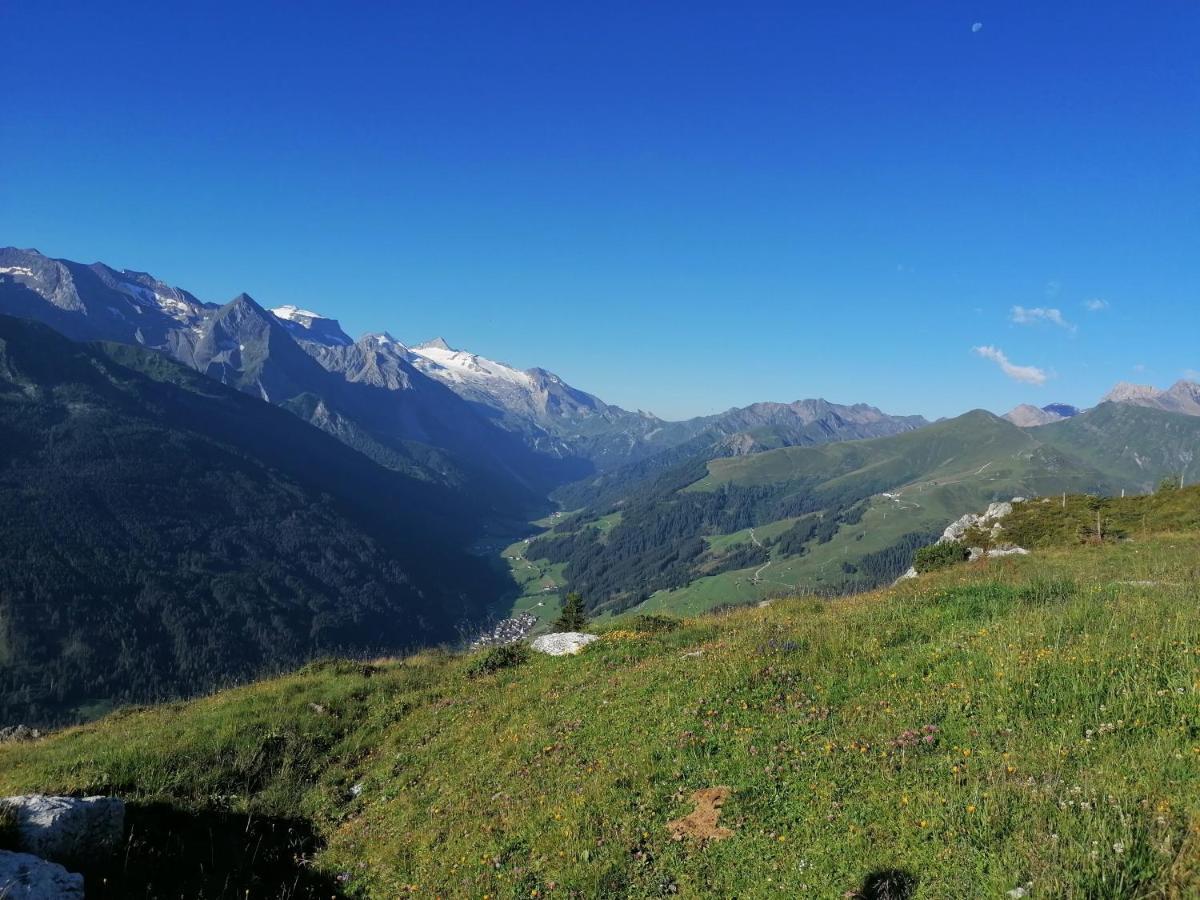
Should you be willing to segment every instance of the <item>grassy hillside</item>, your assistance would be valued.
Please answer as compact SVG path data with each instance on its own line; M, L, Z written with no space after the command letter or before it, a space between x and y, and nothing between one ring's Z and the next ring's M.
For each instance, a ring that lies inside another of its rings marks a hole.
M544 569L555 563L568 588L582 591L597 611L632 609L692 614L719 606L796 593L835 595L866 590L891 581L908 566L913 548L966 512L979 510L994 500L1072 492L1146 491L1162 477L1183 472L1200 448L1200 419L1107 403L1072 420L1043 428L1023 429L981 410L893 437L778 450L709 460L673 469L654 484L612 505L591 508L564 521L544 540L534 542L527 553ZM602 513L622 510L621 525L601 533Z
M919 898L1001 897L1020 886L1036 897L1190 897L1200 892L1200 608L1200 533L1158 531L1198 505L1200 491L1190 489L1145 512L1146 532L1085 546L1065 531L1032 556L965 565L884 591L833 602L803 599L683 621L673 630L626 618L576 658L536 657L521 665L471 679L472 657L432 654L370 664L332 663L183 705L130 711L29 744L0 746L0 794L40 790L117 793L136 801L132 820L155 825L154 837L134 835L127 864L88 896L143 892L147 877L186 896L257 896L471 897L842 896L885 869L907 873ZM722 840L674 839L697 790L728 788L716 827L729 830ZM176 836L216 824L216 836L190 851ZM258 842L253 852L227 836L245 831ZM160 858L163 843L177 849L168 866Z

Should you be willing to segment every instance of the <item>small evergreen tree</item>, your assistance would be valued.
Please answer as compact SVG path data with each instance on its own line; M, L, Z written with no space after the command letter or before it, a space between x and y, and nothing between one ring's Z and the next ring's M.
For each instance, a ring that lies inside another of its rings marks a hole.
M588 624L588 618L582 596L576 592L571 592L566 596L562 610L554 626L560 631L581 631Z

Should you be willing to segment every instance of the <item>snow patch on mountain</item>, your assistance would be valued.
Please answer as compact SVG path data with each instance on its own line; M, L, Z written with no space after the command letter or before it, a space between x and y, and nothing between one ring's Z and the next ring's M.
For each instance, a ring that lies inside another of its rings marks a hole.
M310 341L332 346L347 346L353 343L352 339L343 332L338 321L315 312L288 304L269 310L278 319L299 339Z
M501 382L532 390L534 382L532 376L525 372L467 351L452 349L441 337L410 349L417 358L413 362L426 374L447 382Z

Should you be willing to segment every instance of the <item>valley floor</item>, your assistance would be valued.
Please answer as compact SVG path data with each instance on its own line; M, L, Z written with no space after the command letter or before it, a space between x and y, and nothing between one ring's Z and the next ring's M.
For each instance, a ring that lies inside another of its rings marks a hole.
M142 808L231 822L286 822L314 839L314 864L296 869L289 888L275 869L265 874L249 849L215 861L210 845L186 847L172 862L176 877L209 886L203 896L471 897L842 897L888 869L915 884L914 898L1200 896L1200 535L1190 532L1139 537L1116 544L1040 550L1032 556L962 566L887 590L837 601L792 600L669 624L625 618L577 657L542 657L477 678L467 676L473 658L434 653L368 665L336 662L185 704L129 711L28 744L0 746L0 795L37 791L119 794ZM672 823L694 811L694 791L727 787L714 841L680 837ZM136 891L155 854L141 839L119 877Z

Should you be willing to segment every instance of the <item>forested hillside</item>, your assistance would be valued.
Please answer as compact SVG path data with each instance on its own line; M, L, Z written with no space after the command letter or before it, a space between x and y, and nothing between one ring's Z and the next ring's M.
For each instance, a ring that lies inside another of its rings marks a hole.
M76 344L41 325L0 316L0 574L0 722L40 722L70 718L92 707L192 693L226 681L333 651L388 651L455 638L457 625L480 614L484 604L500 587L483 563L456 550L472 534L471 510L457 494L383 468L284 411L223 386L151 351L126 346Z
M869 589L892 580L908 567L914 550L964 513L984 508L990 501L1063 492L1132 492L1150 489L1164 476L1176 477L1200 449L1200 419L1149 409L1106 404L1067 421L1028 430L980 410L914 431L874 440L837 442L815 447L789 447L746 455L694 456L660 473L640 463L637 478L620 486L611 477L592 503L527 546L523 557L561 566L567 589L581 592L596 611L617 612L639 605L648 610L688 611L801 591L830 595Z

